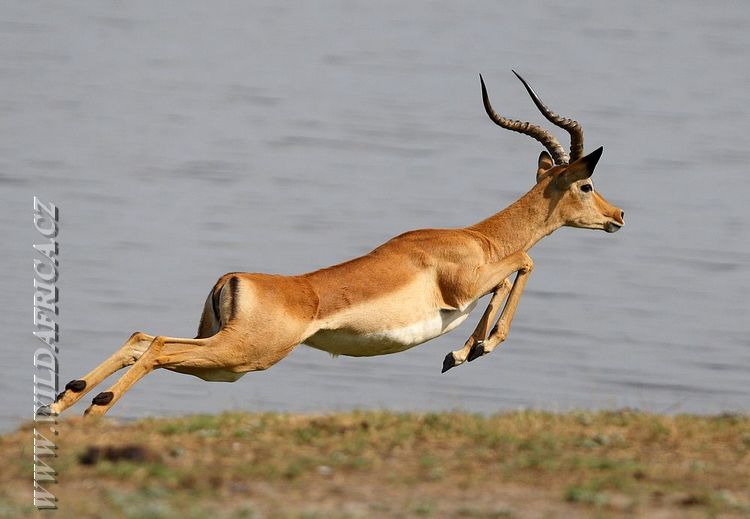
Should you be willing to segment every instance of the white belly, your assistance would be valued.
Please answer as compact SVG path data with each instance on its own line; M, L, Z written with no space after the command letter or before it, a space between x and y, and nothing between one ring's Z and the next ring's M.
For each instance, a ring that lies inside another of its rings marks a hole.
M335 355L360 356L372 356L400 352L444 334L459 326L467 317L476 305L476 301L462 310L440 311L420 321L403 326L362 333L354 330L345 328L333 329L322 329L307 339L305 344L331 353Z

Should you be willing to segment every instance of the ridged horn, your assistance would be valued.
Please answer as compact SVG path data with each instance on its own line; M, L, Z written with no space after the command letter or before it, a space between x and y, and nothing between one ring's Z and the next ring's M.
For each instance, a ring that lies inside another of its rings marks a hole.
M581 126L577 121L563 117L551 111L541 100L535 92L521 76L513 70L517 78L521 81L537 107L547 120L559 127L565 129L570 135L570 162L574 161L583 156L583 145L584 139L583 130Z
M480 73L483 103L486 111L491 120L501 127L506 129L524 134L529 136L540 142L550 153L556 165L569 164L569 157L564 148L555 137L543 128L537 125L527 122L505 118L496 113L491 105L483 78Z

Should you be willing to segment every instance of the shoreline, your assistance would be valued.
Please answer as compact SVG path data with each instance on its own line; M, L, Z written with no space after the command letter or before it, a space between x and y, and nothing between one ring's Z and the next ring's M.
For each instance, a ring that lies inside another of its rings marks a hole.
M60 419L57 456L50 464L58 472L54 493L58 497L59 517L86 517L106 509L106 517L358 517L707 517L750 517L750 414L725 413L718 415L660 415L627 409L612 411L575 411L560 413L521 411L487 415L460 412L410 413L379 411L298 414L276 413L229 413L120 421L67 418ZM32 517L30 460L34 459L29 440L31 422L0 436L0 517Z

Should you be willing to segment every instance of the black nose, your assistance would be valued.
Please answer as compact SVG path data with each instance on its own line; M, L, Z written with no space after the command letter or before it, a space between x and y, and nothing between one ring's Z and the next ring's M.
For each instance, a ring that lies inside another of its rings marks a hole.
M621 211L620 214L621 219L624 220L624 215L625 215L624 211Z

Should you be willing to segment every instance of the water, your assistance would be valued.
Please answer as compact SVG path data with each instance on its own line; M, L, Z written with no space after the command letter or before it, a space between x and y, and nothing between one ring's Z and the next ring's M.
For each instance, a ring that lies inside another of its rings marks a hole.
M525 406L555 410L628 406L662 412L750 411L750 304L750 237L747 224L748 177L750 6L737 2L706 9L703 3L672 2L632 7L574 2L501 5L497 3L278 3L97 3L75 6L15 2L0 14L0 241L3 245L0 392L11 395L0 411L0 427L9 428L32 415L32 244L38 238L31 224L33 194L60 206L60 315L61 383L81 375L106 357L134 331L193 336L206 293L220 274L231 270L300 273L358 256L408 228L467 226L506 206L531 186L540 145L529 139L490 124L481 108L478 73L483 72L496 108L509 116L542 122L510 68L521 72L554 109L585 124L587 150L606 145L594 179L599 190L627 212L626 228L615 235L563 228L531 250L536 265L507 342L492 355L440 375L443 355L463 344L481 314L479 310L455 332L402 354L365 359L337 358L303 346L268 372L250 374L234 384L211 383L161 370L143 379L111 412L120 417L241 409L252 410L323 411L362 407L493 412ZM70 412L81 413L89 397Z

